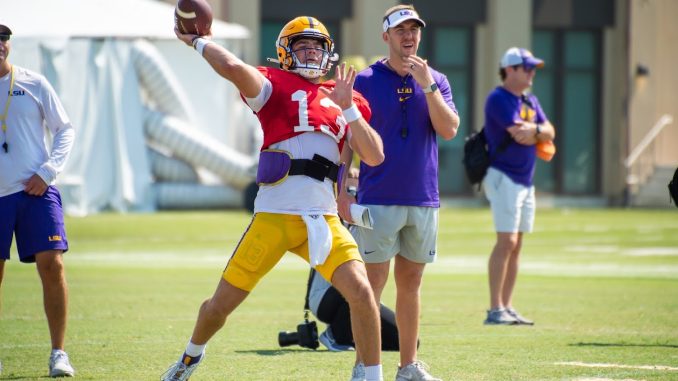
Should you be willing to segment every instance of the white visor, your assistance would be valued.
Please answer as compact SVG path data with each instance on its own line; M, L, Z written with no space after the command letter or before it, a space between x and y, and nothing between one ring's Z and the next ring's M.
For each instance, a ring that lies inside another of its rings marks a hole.
M392 28L398 25L407 20L414 20L418 22L421 26L425 27L426 25L424 21L420 18L417 12L411 9L402 9L389 14L388 16L383 22L383 31L386 32L390 28Z

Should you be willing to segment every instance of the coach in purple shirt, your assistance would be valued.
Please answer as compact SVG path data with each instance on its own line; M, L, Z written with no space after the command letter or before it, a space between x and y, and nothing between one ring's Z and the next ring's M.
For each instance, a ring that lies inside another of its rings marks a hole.
M419 325L420 301L419 292L425 265L435 260L439 208L437 135L446 140L454 138L460 121L452 99L452 92L446 76L429 67L426 60L416 55L424 22L411 5L398 5L387 10L383 20L383 39L389 49L389 56L375 63L358 74L354 87L369 101L372 112L370 124L380 135L384 144L385 161L380 165L372 167L361 163L357 201L368 207L374 219L374 229L356 227L354 231L376 298L380 298L388 277L391 258L395 260L394 273L397 291L396 312L400 345L400 365L396 380L435 380L417 359L417 342ZM346 191L342 189L339 196L339 212L349 221Z
M533 181L537 152L536 147L539 142L550 141L555 138L555 130L546 117L536 97L526 91L532 86L537 69L543 67L544 62L526 49L514 47L507 50L501 61L499 73L502 83L488 95L485 106L485 132L492 162L483 182L484 189L492 210L496 234L496 242L489 260L488 268L489 272L490 305L484 325L509 325L522 324L533 325L532 321L519 314L513 306L512 297L518 273L519 260L524 234L532 231L536 206ZM500 145L506 149L500 150Z

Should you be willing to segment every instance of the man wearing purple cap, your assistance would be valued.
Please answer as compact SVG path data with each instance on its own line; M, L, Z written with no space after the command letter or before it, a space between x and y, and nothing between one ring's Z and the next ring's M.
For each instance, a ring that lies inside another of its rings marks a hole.
M536 160L536 144L541 141L553 140L555 136L554 128L548 120L535 95L525 93L531 87L537 68L543 67L544 62L525 49L513 47L506 51L501 61L499 73L503 84L492 91L487 98L485 106L485 133L492 162L483 183L486 196L490 202L497 238L489 262L490 309L483 324L494 325L534 324L513 309L512 297L518 271L520 250L522 246L523 233L532 231L536 206L534 193L533 178Z
M74 129L54 90L43 76L8 62L12 31L6 25L0 25L0 122L2 126L0 157L0 284L3 278L5 262L10 258L10 250L13 234L16 239L19 258L22 263L35 263L43 286L44 307L50 333L52 350L49 362L49 373L51 377L73 376L74 372L64 348L67 314L68 294L62 255L68 248L64 225L60 194L53 184L58 173L62 171L74 141ZM52 137L51 150L44 143L45 133L43 125L49 130Z
M389 56L375 63L357 75L355 87L369 102L373 112L371 124L380 135L384 145L385 161L380 165L372 167L361 163L357 201L367 206L374 219L373 230L358 227L354 231L375 296L379 300L388 278L391 259L394 259L394 277L396 285L396 319L399 333L400 361L396 381L411 380L439 380L431 376L417 357L417 341L419 333L420 289L425 265L434 261L436 257L439 200L438 179L438 157L437 136L449 141L456 135L460 120L453 102L450 85L446 77L428 66L427 61L416 55L425 23L411 5L398 5L387 10L383 19L383 39L389 49ZM356 201L341 188L339 203L341 216L350 221L349 204Z

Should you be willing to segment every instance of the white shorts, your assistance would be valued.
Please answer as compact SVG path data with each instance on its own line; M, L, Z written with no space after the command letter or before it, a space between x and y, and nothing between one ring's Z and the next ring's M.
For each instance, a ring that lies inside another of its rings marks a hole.
M493 168L489 168L483 182L485 194L490 203L493 215L494 223L496 232L514 233L517 232L527 233L532 232L534 222L536 205L534 185L529 187L513 182L505 173Z
M438 222L438 208L409 206L364 205L368 207L374 220L374 226L372 230L354 226L351 231L358 245L361 256L366 263L380 263L388 261L398 254L413 262L420 263L433 263L436 258Z

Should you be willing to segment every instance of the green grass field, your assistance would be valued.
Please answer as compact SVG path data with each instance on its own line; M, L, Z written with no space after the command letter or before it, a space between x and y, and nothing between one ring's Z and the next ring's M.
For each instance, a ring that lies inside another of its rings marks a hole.
M655 211L631 210L538 210L535 234L526 236L520 277L516 291L516 306L537 324L533 327L488 327L482 325L488 302L486 261L495 239L488 209L445 209L441 211L438 262L428 267L423 286L420 358L430 365L432 373L445 380L678 380L678 214L675 210ZM227 259L250 218L246 213L229 211L114 215L105 214L66 220L71 250L66 256L71 301L67 348L79 380L155 380L180 355L192 329L199 304L213 292ZM307 270L305 262L289 254L261 283L209 344L206 359L191 379L195 380L348 380L354 354L312 351L297 347L278 348L277 331L293 329L301 320ZM32 380L46 378L50 342L42 309L41 290L34 266L21 264L15 259L7 263L0 320L0 359L4 367L0 380ZM398 358L396 353L383 353L385 380L394 379ZM391 279L383 301L392 307L395 293Z

